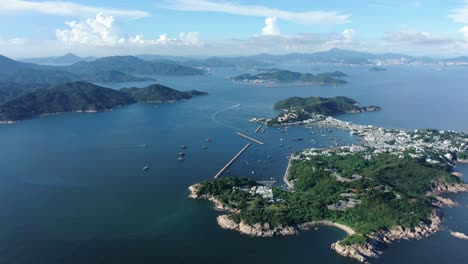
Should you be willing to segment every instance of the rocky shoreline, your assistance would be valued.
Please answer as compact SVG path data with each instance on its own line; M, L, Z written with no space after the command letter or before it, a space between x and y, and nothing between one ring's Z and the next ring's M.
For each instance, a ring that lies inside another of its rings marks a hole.
M401 226L388 230L380 230L366 236L367 240L364 245L341 245L339 241L332 244L331 248L341 255L347 257L353 258L364 263L368 263L368 258L376 258L383 252L378 249L383 245L401 240L417 239L418 240L426 237L440 230L442 221L442 212L438 209L434 209L434 210L430 217L431 224L422 223L418 226L413 228L405 228Z
M407 228L400 226L390 229L379 230L366 236L366 242L362 245L355 244L351 245L341 245L341 240L332 244L330 248L342 256L352 258L364 263L368 263L369 258L376 258L383 252L379 250L384 245L400 240L421 239L427 237L441 229L443 215L439 208L443 206L458 206L458 204L450 199L437 196L437 194L444 193L451 193L468 192L468 184L460 183L452 185L438 184L429 195L433 196L437 200L434 204L435 208L429 217L430 223L426 223L422 222L417 226L413 228ZM246 235L258 237L271 237L279 235L297 235L300 230L308 230L311 228L319 226L334 226L346 232L348 236L356 234L354 230L347 226L331 221L318 221L300 224L295 227L291 226L286 226L272 227L268 223L249 225L243 222L238 223L231 219L229 214L224 214L217 217L217 223L224 229L234 230ZM205 199L213 202L216 210L234 213L239 211L225 206L217 198L207 195L198 195L197 190L199 184L195 184L189 187L190 194L188 198L197 199Z
M218 211L224 211L233 213L238 211L237 210L225 206L220 200L215 197L207 195L198 195L197 191L198 189L199 184L196 184L189 186L189 192L190 190L189 198L194 199L199 199L212 201L214 205L214 209Z
M243 234L251 236L260 237L271 237L279 235L284 235L282 236L290 235L294 235L298 233L296 228L289 226L282 227L282 226L277 227L273 227L266 223L262 224L258 223L253 225L249 225L243 222L237 223L229 218L230 215L221 215L217 217L217 222L222 228L227 229L235 230Z
M437 195L443 193L453 193L468 192L468 184L464 183L461 183L449 185L440 183L433 188L431 195Z

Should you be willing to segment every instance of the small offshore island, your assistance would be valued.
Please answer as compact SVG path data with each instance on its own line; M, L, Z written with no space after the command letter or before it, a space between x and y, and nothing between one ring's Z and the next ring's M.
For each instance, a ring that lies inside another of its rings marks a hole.
M274 119L255 118L250 121L274 125L303 125L342 129L360 137L362 144L323 149L314 148L303 150L291 156L284 178L288 188L270 186L245 178L230 177L206 181L188 187L191 198L212 200L216 209L230 213L217 217L218 224L225 229L232 229L251 236L266 237L297 234L299 230L305 230L320 225L334 226L344 230L349 236L330 245L338 254L364 262L382 253L382 245L403 239L420 239L440 230L442 221L441 205L456 206L452 200L437 195L444 192L467 192L468 186L454 172L455 162L465 162L468 158L468 135L454 131L418 130L413 132L358 125L336 119L331 115L381 110L378 106L360 107L355 100L346 97L324 98L317 97L303 98L294 97L277 103L274 109L283 109L282 113Z
M347 76L345 73L338 71L327 73L321 73L314 75L310 73L302 73L285 70L281 70L275 68L270 71L258 74L244 74L233 77L232 79L234 82L238 82L259 85L267 85L272 86L279 85L292 84L290 83L303 85L306 84L332 84L336 85L341 84L347 84L346 80L338 79Z

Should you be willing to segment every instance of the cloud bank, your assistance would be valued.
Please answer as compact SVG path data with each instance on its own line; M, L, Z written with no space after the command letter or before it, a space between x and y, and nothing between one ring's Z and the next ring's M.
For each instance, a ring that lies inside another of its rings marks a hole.
M109 15L121 17L137 18L141 18L149 16L149 13L145 11L135 10L114 9L101 7L82 5L71 2L55 1L38 2L19 0L1 0L0 7L0 13L23 12L35 12L44 14L65 16L78 17L87 17L94 16L96 13L103 12Z
M256 5L244 5L232 2L224 1L202 0L166 0L166 4L161 7L169 9L183 11L217 12L235 15L261 17L274 17L278 19L285 20L301 24L317 24L345 24L350 22L350 14L344 14L337 11L312 11L296 12Z

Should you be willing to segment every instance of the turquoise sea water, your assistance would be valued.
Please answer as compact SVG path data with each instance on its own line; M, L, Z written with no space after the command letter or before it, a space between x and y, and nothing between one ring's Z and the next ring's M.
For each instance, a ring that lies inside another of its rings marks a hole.
M246 71L238 69L217 69L210 76L187 77L157 77L160 83L182 90L194 89L206 91L211 95L177 103L147 104L142 103L120 108L110 112L92 114L74 113L46 116L0 127L0 263L290 263L351 263L356 262L337 255L329 249L330 244L344 237L344 233L338 229L324 227L292 237L279 237L270 239L252 238L219 228L216 223L216 214L209 202L187 199L187 186L211 177L248 142L234 134L237 130L266 142L263 146L253 145L229 170L231 174L263 180L273 178L281 182L289 153L308 147L332 145L333 141L328 136L339 138L341 144L355 143L355 139L343 131L335 131L322 138L322 132L312 135L299 126L286 129L269 128L265 133L253 134L257 125L247 122L253 117L274 115L272 103L290 96L330 96L343 95L351 97L362 103L382 106L383 111L356 115L345 115L338 118L358 123L405 129L425 128L452 129L467 132L468 96L468 68L445 68L441 71L428 67L389 67L387 72L371 72L365 67L341 67L329 65L280 65L285 68L303 71L322 70L342 70L350 75L347 86L322 86L318 85L275 87L265 87L234 84L227 78ZM461 263L468 258L467 242L450 236L448 230L468 233L468 194L449 195L460 203L460 207L446 209L445 230L422 241L405 241L390 245L375 263L443 263ZM186 145L186 161L178 162L179 145ZM149 83L110 84L115 89L126 86L143 86ZM468 166L460 166L460 170L468 174ZM150 166L150 170L143 172L143 166ZM313 146L312 139L319 143Z

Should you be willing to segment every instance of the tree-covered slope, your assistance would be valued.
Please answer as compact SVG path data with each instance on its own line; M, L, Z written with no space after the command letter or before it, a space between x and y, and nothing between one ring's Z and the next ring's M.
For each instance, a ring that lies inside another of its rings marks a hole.
M118 106L125 105L135 102L133 98L127 94L108 88L101 87L90 83L82 82L73 82L42 89L38 89L24 94L14 99L7 102L0 106L0 120L7 121L14 121L32 117L38 115L49 113L67 112L74 111L96 111L110 109Z
M144 88L124 88L120 90L120 91L125 93L129 95L133 98L138 101L154 102L173 101L177 100L190 99L191 97L189 94L173 89L163 85L158 84L154 84Z
M338 78L344 77L348 75L341 72L337 71L329 73L320 73L316 75L309 73L302 73L285 70L276 70L257 74L244 74L233 77L232 79L237 81L256 82L268 81L289 82L305 82L325 84L346 84L346 81Z
M64 68L68 71L77 74L89 74L94 72L107 71L119 71L127 74L136 75L199 75L204 73L203 71L190 67L183 66L179 64L165 61L146 61L133 56L110 56L112 57L107 57L88 62L79 62Z

